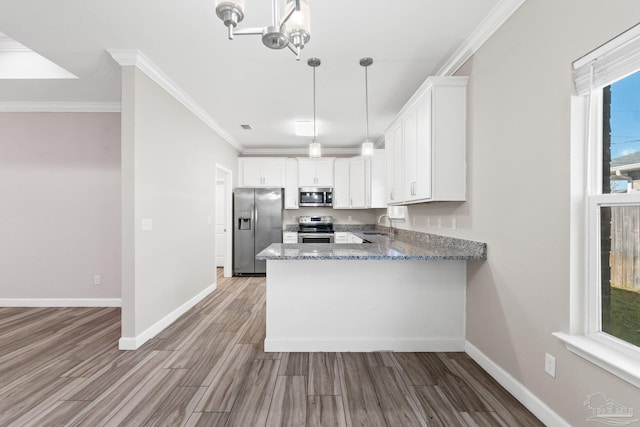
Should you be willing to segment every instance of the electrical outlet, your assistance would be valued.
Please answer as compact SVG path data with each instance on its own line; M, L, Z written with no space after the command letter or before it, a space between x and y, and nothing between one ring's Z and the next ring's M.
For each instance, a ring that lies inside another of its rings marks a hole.
M556 377L556 358L548 353L546 353L545 356L545 372L549 375L554 378Z
M426 217L426 225L427 227L431 227L431 219L430 217Z
M452 218L451 223L451 228L452 230L456 230L457 228L457 222L456 218Z
M94 285L96 285L96 286L101 284L101 276L99 275L94 275Z
M416 218L414 217L412 217L412 225L415 226L416 224Z
M438 217L437 220L437 226L438 228L442 228L442 218Z

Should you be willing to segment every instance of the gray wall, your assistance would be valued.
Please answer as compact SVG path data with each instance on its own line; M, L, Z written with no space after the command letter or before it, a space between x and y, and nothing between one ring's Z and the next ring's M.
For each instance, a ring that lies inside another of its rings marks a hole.
M120 298L120 113L0 113L0 298L38 299L43 298ZM101 286L94 286L94 277L98 273L101 277Z
M572 62L637 23L640 17L640 2L633 0L600 1L592 0L528 0L487 42L457 74L471 76L469 89L468 191L468 202L416 205L409 208L409 222L398 226L488 242L488 261L470 264L468 272L467 340L573 425L586 425L589 412L583 404L588 393L600 392L626 406L640 410L640 391L569 352L551 333L555 331L569 331L570 193L570 100L574 90L571 71ZM544 374L545 351L557 355L557 379ZM451 218L457 218L457 230L451 230ZM443 228L437 229L437 217L443 218Z
M137 68L129 66L123 68L122 123L122 179L123 209L122 213L123 253L123 338L132 338L140 334L216 281L215 260L215 224L208 224L208 217L215 218L215 164L219 164L236 173L237 152L216 133ZM152 218L153 231L141 231L142 218Z

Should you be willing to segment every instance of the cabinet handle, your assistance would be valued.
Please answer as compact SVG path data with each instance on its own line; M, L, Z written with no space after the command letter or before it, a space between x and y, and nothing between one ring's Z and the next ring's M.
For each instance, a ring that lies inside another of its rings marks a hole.
M353 207L353 200L351 197L350 202L350 207Z

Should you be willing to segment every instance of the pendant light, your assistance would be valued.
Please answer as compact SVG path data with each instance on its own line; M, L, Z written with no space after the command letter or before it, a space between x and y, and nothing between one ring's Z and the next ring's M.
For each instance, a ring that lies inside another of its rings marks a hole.
M317 133L316 116L316 69L321 63L320 59L316 58L310 58L307 62L309 66L313 68L313 139L309 146L309 157L313 158L317 158L321 157L321 147L320 143L316 142Z
M362 144L362 157L373 157L374 151L374 146L373 142L369 139L369 118L368 85L368 68L373 62L372 58L365 57L360 60L360 66L364 67L365 73L365 95L366 117L366 140Z

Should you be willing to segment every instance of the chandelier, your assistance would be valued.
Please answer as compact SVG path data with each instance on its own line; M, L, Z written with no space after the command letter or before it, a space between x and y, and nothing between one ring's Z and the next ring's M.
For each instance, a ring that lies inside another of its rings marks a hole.
M310 39L310 17L308 0L286 0L284 17L280 20L278 9L278 0L272 0L272 25L267 26L241 29L236 29L237 24L244 19L244 0L215 0L217 15L228 29L228 39L232 41L235 35L261 35L263 44L272 49L278 49L289 48L296 56L299 61L301 51Z

